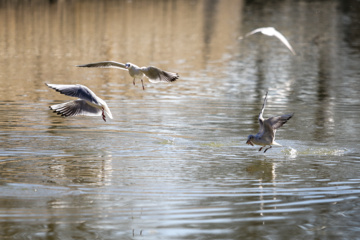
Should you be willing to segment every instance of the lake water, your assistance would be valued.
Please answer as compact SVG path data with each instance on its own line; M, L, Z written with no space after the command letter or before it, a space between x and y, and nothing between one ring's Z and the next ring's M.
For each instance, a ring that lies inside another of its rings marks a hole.
M358 137L360 133L360 18L358 1L231 1L164 1L42 1L0 1L0 239L334 239L360 239L360 154ZM86 85L107 102L115 119L105 122L99 117L81 117L63 118L51 112L47 106L74 99L47 88L44 83ZM134 63L141 66L153 65L180 74L180 79L173 83L152 84L145 80L145 92L138 81L135 87L127 72L114 69L97 69L77 68L76 65L106 60ZM294 112L294 117L277 132L277 141L284 147L274 147L264 154L254 147L245 144L248 135L258 132L257 118L267 89L269 94L265 117ZM295 57L278 39L258 34L241 41L237 38L256 28L273 26L284 34L297 52Z

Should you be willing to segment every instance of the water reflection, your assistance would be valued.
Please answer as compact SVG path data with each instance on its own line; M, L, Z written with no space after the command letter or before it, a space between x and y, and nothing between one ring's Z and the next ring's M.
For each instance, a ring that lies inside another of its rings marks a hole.
M327 47L321 47L319 56L318 69L318 73L317 80L318 78L317 94L318 108L315 123L317 126L314 136L314 140L321 141L328 138L333 136L334 122L334 105L333 100L330 96L328 86L335 80L332 75L331 71L332 69L332 65L329 61L329 59L334 59L335 56L331 58L328 54L329 52L328 50L324 50L329 48L328 44Z
M359 55L356 28L359 22L356 1L195 1L87 1L0 1L0 236L16 239L28 238L181 239L203 238L210 239L268 238L354 238L358 237L359 156L358 143L359 123ZM89 117L61 118L47 109L49 105L69 100L66 96L54 95L43 82L69 84L80 83L96 89L112 110L115 119L107 122ZM129 76L115 69L78 69L74 65L104 60L128 61L146 65L154 65L180 74L181 78L174 84L146 84L146 91L133 86ZM246 136L258 130L257 118L266 89L270 92L265 117L295 111L295 117L277 133L278 141L285 147L274 148L263 154L245 144ZM294 57L278 40L261 35L239 42L237 38L253 28L273 25L288 38L298 55Z

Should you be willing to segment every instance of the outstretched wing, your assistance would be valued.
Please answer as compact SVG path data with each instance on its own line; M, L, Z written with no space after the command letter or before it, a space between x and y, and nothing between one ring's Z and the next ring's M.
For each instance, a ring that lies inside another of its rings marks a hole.
M265 29L267 28L258 28L256 29L255 29L252 31L246 34L245 37L247 37L256 33L261 32Z
M68 96L75 97L91 102L96 103L94 104L99 104L97 97L90 89L83 85L78 84L74 85L51 84L49 84L45 83L47 86L63 94Z
M259 134L263 134L265 130L264 127L264 122L263 113L266 106L267 98L268 90L265 95L264 100L261 111L260 112L258 119L260 127L259 132Z
M77 100L76 100L60 104L50 106L50 109L57 113L58 114L67 117L79 115L92 116L98 116L102 114L102 110L93 106L89 104L84 100L80 99L79 99Z
M99 62L86 64L82 65L77 65L77 67L81 67L98 68L115 68L125 70L129 70L127 69L126 69L125 64L113 61L102 61L104 62Z
M292 47L288 41L279 31L275 30L274 32L274 36L278 38L295 56L296 54Z
M150 82L154 82L154 83L163 81L164 82L171 82L176 81L179 77L179 75L177 73L167 72L155 67L151 66L149 67L142 67L141 70L149 79Z
M286 115L279 116L275 117L272 117L264 121L264 131L262 137L263 140L269 141L274 145L281 145L275 142L275 138L276 130L279 128L289 120L293 115L294 114L288 114Z
M274 36L278 38L295 56L296 54L294 50L288 41L283 34L276 30L275 28L271 27L261 27L263 28L258 28L246 34L245 37L247 37L256 33L260 32L263 34L270 36ZM242 37L238 38L241 39L242 39Z
M290 114L286 114L281 116L272 117L268 119L265 121L271 128L275 130L279 128L287 122L294 114L294 113Z

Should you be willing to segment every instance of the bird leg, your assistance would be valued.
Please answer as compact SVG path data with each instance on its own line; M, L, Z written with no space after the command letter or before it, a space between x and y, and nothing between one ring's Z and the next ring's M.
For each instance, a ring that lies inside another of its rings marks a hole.
M143 80L142 78L141 81L143 90L145 90Z
M261 151L263 147L262 147L257 151Z
M135 87L135 77L133 80L133 84Z
M106 117L104 111L104 109L102 109L102 117L105 122L106 122Z
M273 147L271 145L266 149L265 148L264 153L269 149Z

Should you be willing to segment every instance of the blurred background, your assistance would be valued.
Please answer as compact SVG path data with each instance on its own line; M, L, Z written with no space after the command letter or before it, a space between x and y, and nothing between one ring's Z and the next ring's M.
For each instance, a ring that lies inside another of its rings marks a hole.
M360 133L360 67L360 2L356 0L326 0L322 1L288 0L261 1L257 0L133 0L129 1L63 0L42 0L24 1L0 0L0 236L4 239L287 239L354 239L359 236L360 190L358 137ZM99 117L81 117L63 118L50 111L48 106L74 99L48 89L44 83L85 85L107 102L115 119L105 122ZM109 60L145 66L152 65L181 75L177 82L153 84L145 80L145 92L138 81L135 87L128 73L117 69L98 69L78 68L74 65ZM294 117L277 132L277 141L284 147L274 147L264 154L245 143L248 135L258 132L257 118L267 89L269 94L265 117L295 112ZM286 37L296 52L296 57L277 39L259 33L242 40L238 38L259 27L274 27Z

